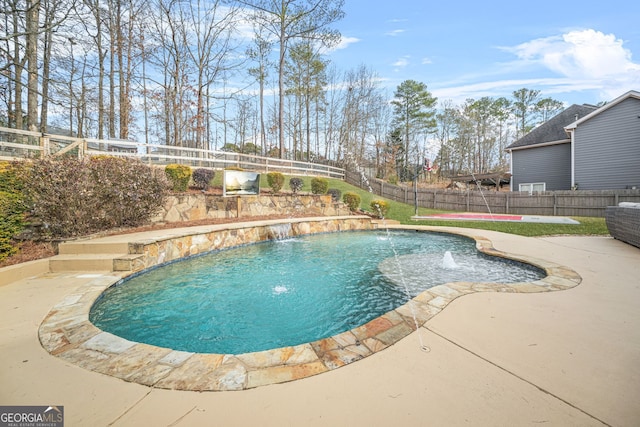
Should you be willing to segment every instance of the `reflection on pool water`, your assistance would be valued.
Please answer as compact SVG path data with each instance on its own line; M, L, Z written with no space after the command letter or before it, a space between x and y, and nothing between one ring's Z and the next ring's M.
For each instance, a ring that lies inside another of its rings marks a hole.
M430 287L453 281L472 281L505 283L536 280L544 276L543 271L530 266L487 256L477 251L473 240L461 236L433 233L368 231L321 234L254 244L210 253L149 270L108 289L91 309L90 320L101 329L130 340L173 349L201 353L237 354L295 345L328 337L361 325L399 306ZM455 261L455 268L444 268L443 257L448 250Z

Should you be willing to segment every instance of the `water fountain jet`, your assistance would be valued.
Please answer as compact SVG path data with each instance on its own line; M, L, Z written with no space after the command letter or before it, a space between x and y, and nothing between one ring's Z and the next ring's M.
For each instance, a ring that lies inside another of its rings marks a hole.
M449 270L456 269L460 268L459 267L456 263L450 251L446 251L443 257L442 266L442 268Z

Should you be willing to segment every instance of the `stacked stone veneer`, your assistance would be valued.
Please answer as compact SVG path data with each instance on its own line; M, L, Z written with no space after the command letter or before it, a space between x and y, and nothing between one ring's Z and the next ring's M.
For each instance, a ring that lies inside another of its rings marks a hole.
M161 210L153 220L155 222L177 222L207 219L236 218L249 219L256 216L283 215L299 216L303 214L309 216L325 216L348 215L350 210L341 202L333 202L330 195L296 194L298 195L286 194L250 196L235 196L227 197L204 194L186 194L182 195L172 195L167 198Z
M136 272L144 269L190 256L226 248L262 241L275 239L283 235L292 236L329 232L356 230L368 230L374 227L370 218L366 216L341 216L329 218L323 217L291 219L286 222L282 220L260 221L253 223L223 224L189 228L182 231L170 231L166 234L161 234L154 238L129 243L129 254L134 255L115 261L116 270ZM127 263L118 267L117 262Z

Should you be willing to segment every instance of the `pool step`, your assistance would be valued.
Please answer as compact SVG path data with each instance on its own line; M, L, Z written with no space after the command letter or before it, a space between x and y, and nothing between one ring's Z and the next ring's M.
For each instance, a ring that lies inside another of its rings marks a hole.
M102 242L80 241L72 241L59 244L58 251L59 255L72 254L125 254L129 252L129 246L128 242Z
M110 254L93 254L86 253L82 254L61 254L50 258L50 265L49 267L51 272L77 271L132 271L139 268L143 263L144 255L136 255L122 254L118 255Z

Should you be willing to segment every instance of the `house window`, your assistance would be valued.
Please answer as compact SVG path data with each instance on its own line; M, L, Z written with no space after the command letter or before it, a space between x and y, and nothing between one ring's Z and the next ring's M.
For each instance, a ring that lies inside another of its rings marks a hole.
M544 182L540 183L527 183L519 184L519 191L524 192L528 192L529 194L533 194L533 192L544 192L546 188L546 184L547 183Z

